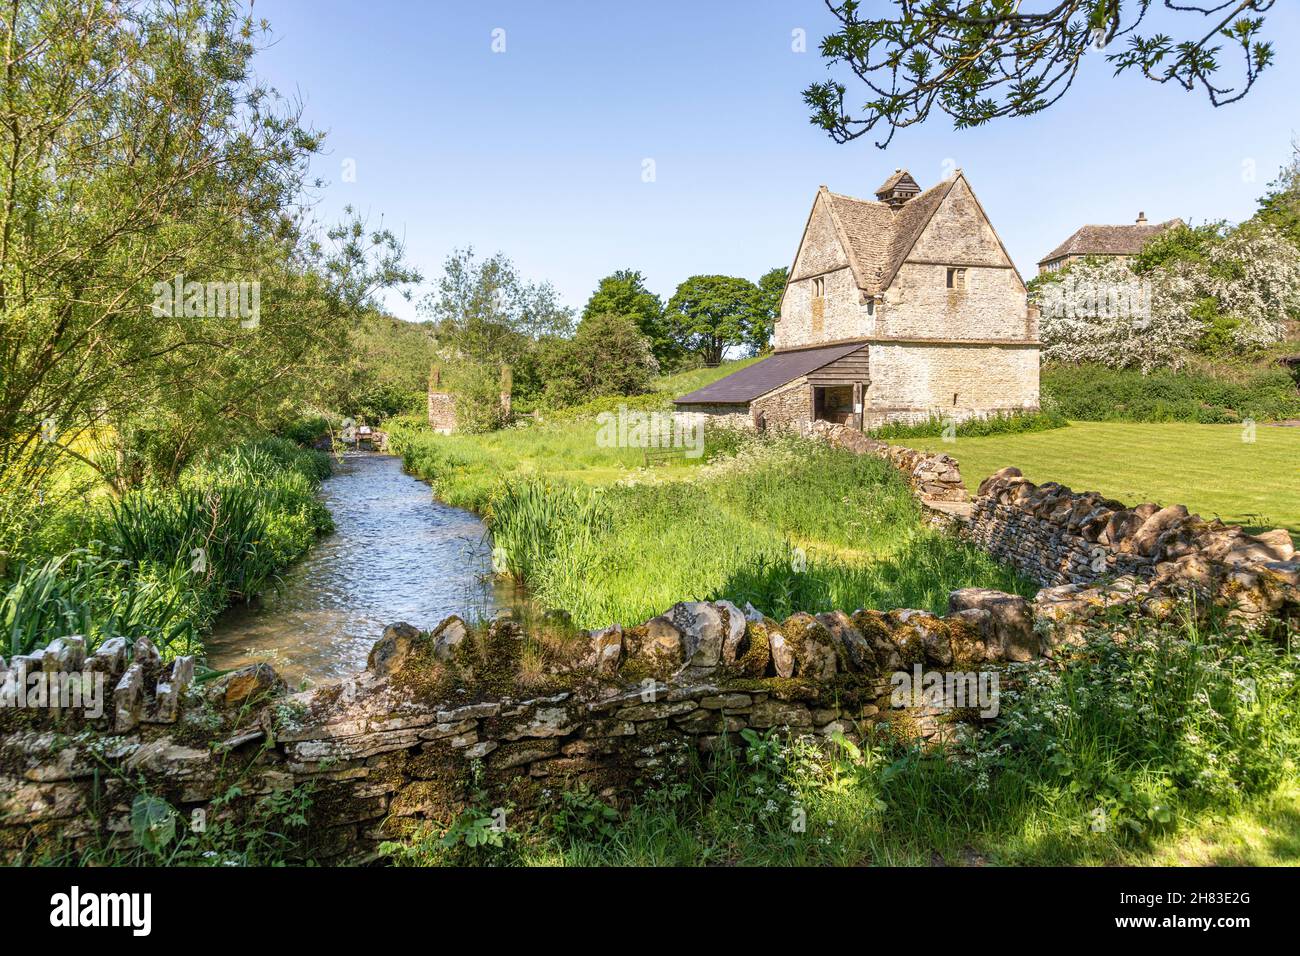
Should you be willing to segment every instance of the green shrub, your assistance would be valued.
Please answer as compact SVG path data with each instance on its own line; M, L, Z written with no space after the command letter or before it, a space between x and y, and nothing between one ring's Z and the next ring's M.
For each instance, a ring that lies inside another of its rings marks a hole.
M1053 407L1032 412L999 413L991 416L971 418L953 425L950 419L932 415L926 422L914 424L892 423L870 430L871 437L886 441L893 441L899 439L941 437L946 433L958 437L980 437L992 435L1037 432L1068 426L1068 418Z
M1292 377L1283 369L1246 373L1240 380L1214 376L1188 369L1177 372L1161 370L1144 375L1134 370L1119 370L1091 364L1048 366L1043 369L1041 381L1044 403L1070 420L1154 422L1182 421L1209 424L1235 423L1248 418L1260 422L1300 417L1300 394Z
M327 419L321 416L314 416L294 420L278 429L278 435L302 446L310 445L327 433L329 429L329 423Z

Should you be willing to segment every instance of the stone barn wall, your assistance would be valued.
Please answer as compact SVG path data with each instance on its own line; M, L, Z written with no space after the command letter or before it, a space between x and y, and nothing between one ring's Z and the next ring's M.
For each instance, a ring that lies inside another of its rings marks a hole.
M1038 410L1039 404L1039 348L1035 345L1007 345L935 343L876 343L870 345L872 380L866 394L866 427L870 428L893 422L922 423L933 417L950 417L958 423L970 418Z

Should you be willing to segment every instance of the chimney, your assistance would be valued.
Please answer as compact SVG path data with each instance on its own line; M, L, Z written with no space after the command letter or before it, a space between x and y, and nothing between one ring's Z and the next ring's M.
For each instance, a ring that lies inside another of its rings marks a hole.
M1138 225L1147 225L1147 220L1143 211L1140 211L1137 218L1136 223Z

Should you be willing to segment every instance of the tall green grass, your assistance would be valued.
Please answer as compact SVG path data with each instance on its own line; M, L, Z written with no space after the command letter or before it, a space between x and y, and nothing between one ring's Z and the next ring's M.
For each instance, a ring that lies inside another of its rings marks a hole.
M328 511L314 495L320 480L330 470L327 455L302 449L282 438L247 443L208 457L187 470L176 489L139 489L116 501L105 499L49 520L65 524L46 538L57 541L79 534L86 544L60 554L30 554L13 561L0 585L0 624L9 653L26 653L60 636L82 634L92 648L111 636L150 637L168 656L201 650L201 637L219 611L232 601L250 598L276 584L279 571L305 553L317 536L333 528Z
M148 637L156 645L178 655L198 650L198 628L205 615L203 596L195 590L186 569L176 565L138 564L105 554L102 548L80 550L21 567L0 595L0 627L7 655L27 654L57 638L74 635L84 636L91 648L112 637Z
M1033 586L977 550L928 528L904 481L887 462L796 439L751 439L726 430L709 434L703 458L642 470L637 449L599 449L581 422L470 438L407 433L396 440L409 470L431 481L439 498L484 514L503 565L543 606L568 611L577 627L636 624L683 600L728 599L774 615L865 607L915 607L944 611L949 590L978 585L1032 594Z

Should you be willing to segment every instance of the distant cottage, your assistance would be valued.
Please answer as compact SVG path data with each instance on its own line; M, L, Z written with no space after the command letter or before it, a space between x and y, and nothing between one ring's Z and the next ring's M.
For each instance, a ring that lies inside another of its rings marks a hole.
M1130 225L1084 225L1038 263L1040 274L1059 270L1084 257L1117 258L1126 261L1139 253L1146 242L1168 229L1186 225L1180 217L1155 224L1149 224L1143 211L1139 213L1135 223Z
M889 422L917 422L932 417L956 420L1038 408L1039 364L1036 312L1028 307L1025 285L962 172L923 192L907 170L897 170L876 192L875 202L818 190L792 265L774 333L774 355L674 401L679 411L752 428L795 428L814 420L827 420L865 429Z

